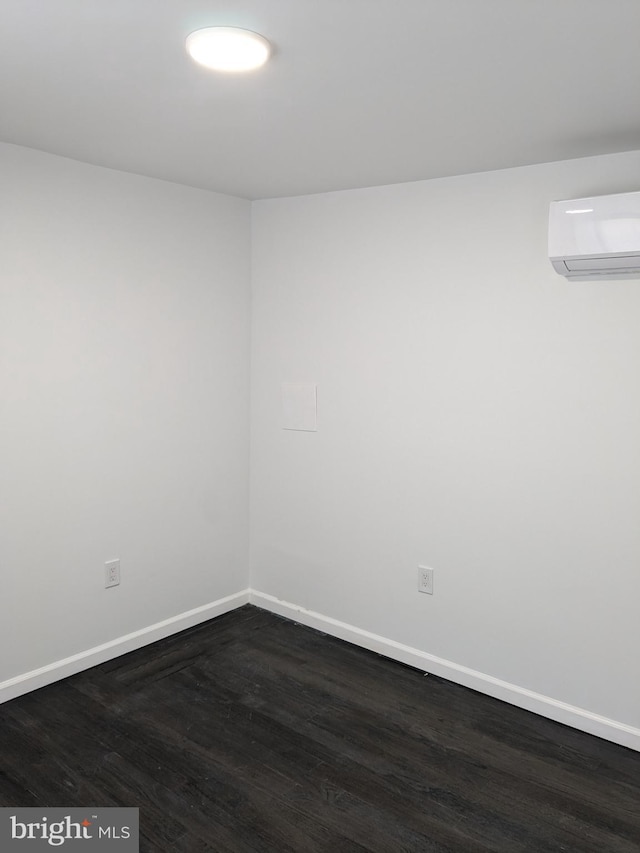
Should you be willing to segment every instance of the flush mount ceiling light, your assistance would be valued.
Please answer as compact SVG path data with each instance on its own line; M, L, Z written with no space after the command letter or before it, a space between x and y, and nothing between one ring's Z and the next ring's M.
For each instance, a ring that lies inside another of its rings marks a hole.
M244 71L256 69L264 64L270 55L271 49L269 42L259 34L241 28L225 27L209 27L192 32L186 39L187 51L195 61L212 70L227 71Z

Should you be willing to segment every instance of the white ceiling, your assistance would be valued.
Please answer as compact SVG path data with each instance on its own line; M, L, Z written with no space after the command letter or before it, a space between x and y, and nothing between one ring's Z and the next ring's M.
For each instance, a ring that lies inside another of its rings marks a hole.
M424 179L640 148L640 0L206 0L0 0L0 139L88 162L250 198L282 196ZM275 55L263 71L237 76L215 74L194 64L184 50L184 37L195 28L213 25L236 25L261 32L275 46Z

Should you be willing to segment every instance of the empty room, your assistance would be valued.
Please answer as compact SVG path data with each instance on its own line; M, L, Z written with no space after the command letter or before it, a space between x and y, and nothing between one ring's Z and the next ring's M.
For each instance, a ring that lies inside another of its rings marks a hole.
M164 853L636 853L640 850L640 218L640 2L622 0L1 0L0 22L0 853L50 849Z

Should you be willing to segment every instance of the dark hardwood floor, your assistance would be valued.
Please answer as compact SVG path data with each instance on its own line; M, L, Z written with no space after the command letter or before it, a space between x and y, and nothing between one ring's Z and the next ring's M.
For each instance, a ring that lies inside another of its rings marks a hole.
M250 606L0 706L0 806L136 806L140 808L141 852L302 853L349 851L368 853L430 853L492 851L539 853L638 853L640 849L640 754L562 726L448 682L401 665Z

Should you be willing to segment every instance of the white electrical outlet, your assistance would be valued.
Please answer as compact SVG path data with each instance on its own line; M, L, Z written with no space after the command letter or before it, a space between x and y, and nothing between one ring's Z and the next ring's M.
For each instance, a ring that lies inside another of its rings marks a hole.
M116 586L120 584L120 559L116 559L105 562L105 588L108 588Z
M434 570L431 568L423 566L418 566L418 591L427 594L433 594L433 578Z

